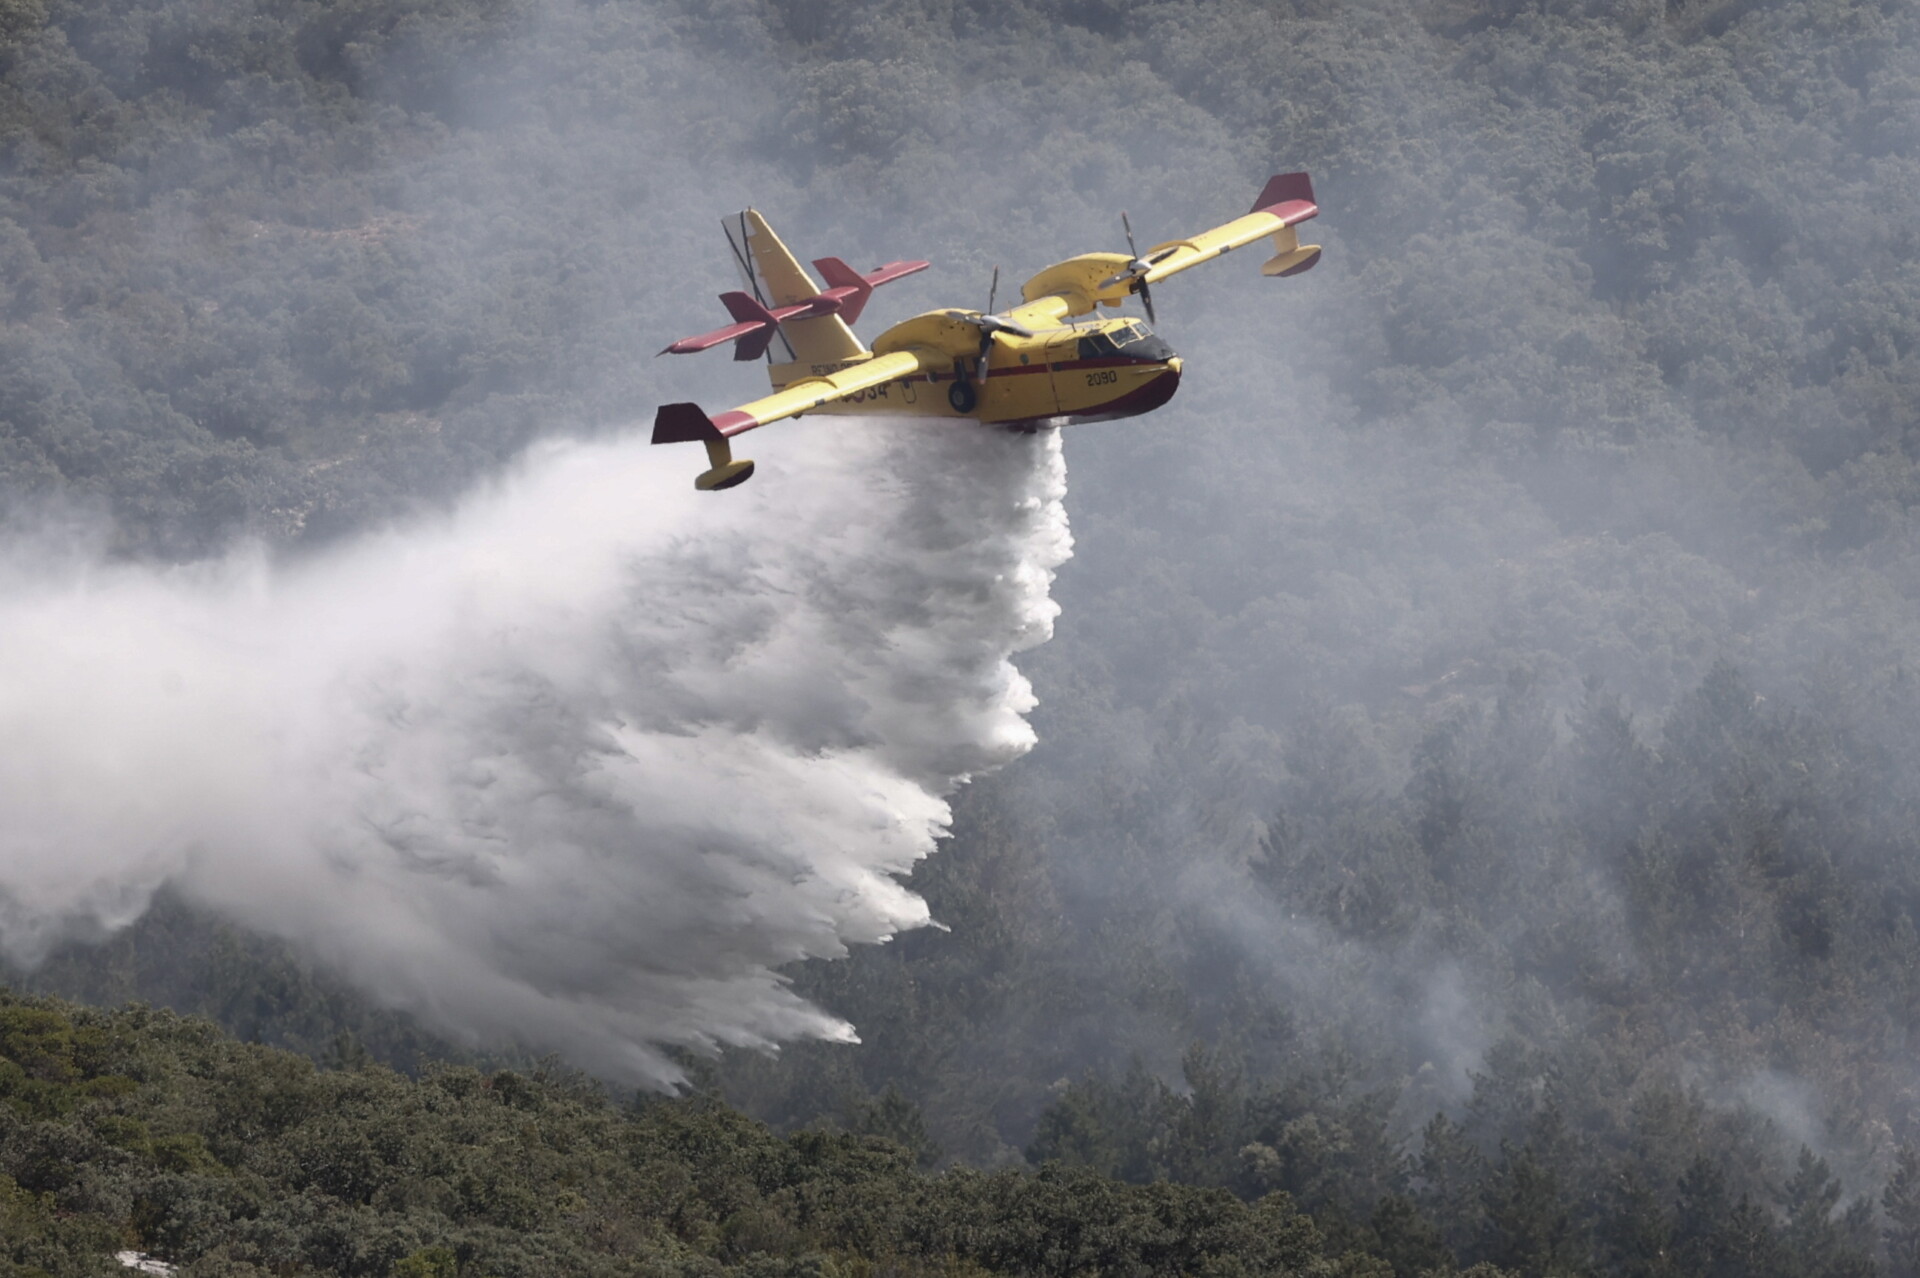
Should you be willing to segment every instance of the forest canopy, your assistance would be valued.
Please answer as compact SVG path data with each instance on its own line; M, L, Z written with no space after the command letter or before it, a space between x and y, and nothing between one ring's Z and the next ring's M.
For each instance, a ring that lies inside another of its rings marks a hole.
M109 1253L129 1242L168 1257L190 1275L313 1273L409 1278L628 1274L771 1275L1111 1273L1162 1275L1202 1272L1379 1275L1379 1258L1337 1253L1281 1193L1247 1204L1217 1189L1121 1186L1093 1174L1054 1167L1041 1175L915 1172L909 1151L878 1136L811 1131L783 1139L709 1099L657 1100L621 1110L584 1078L551 1068L525 1073L441 1067L414 1081L371 1064L322 1072L301 1056L236 1043L206 1024L140 1008L104 1015L51 1002L0 997L0 1263L9 1275L124 1273Z

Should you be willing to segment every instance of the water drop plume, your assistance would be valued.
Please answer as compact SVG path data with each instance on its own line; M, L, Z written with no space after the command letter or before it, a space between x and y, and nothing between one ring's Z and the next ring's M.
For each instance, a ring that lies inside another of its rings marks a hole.
M652 449L634 439L549 444L446 517L384 532L297 565L256 552L177 569L121 565L26 537L10 542L0 577L0 948L29 964L62 939L124 927L162 885L243 925L283 937L376 996L467 1042L552 1051L619 1080L670 1086L680 1076L663 1047L768 1046L800 1036L852 1040L852 1027L795 996L775 969L928 923L927 906L898 881L946 829L952 789L1030 748L1032 692L1009 658L1051 634L1053 569L1069 555L1059 438L910 422L840 421L783 425L752 484L726 494L695 494L687 479L699 449Z

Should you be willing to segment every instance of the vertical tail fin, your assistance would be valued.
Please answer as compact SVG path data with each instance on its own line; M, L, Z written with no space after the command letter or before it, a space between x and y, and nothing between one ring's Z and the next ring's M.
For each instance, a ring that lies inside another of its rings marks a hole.
M847 289L852 291L843 302L839 314L849 326L857 321L875 287L841 259L832 256L813 260L813 267L820 272L822 278L831 289Z
M722 220L746 289L763 307L774 308L802 303L822 292L758 212L750 209ZM769 349L774 363L820 364L837 363L867 354L866 350L838 314L783 322Z

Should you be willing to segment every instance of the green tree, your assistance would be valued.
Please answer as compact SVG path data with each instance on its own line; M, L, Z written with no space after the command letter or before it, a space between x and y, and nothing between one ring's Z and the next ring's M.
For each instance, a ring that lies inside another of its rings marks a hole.
M1920 1278L1920 1156L1911 1145L1903 1145L1898 1152L1893 1173L1881 1194L1881 1204L1886 1220L1882 1235L1886 1249L1891 1278Z

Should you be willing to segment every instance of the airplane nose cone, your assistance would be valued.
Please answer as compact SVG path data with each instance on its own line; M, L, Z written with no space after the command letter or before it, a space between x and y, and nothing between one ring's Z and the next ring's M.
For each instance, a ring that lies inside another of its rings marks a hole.
M1115 406L1124 416L1149 412L1162 406L1172 399L1180 382L1182 363L1179 357L1171 357L1165 362L1162 370L1123 397Z
M1150 388L1154 393L1156 406L1163 404L1172 398L1181 380L1183 364L1182 358L1176 356L1166 360L1166 370L1150 384Z

